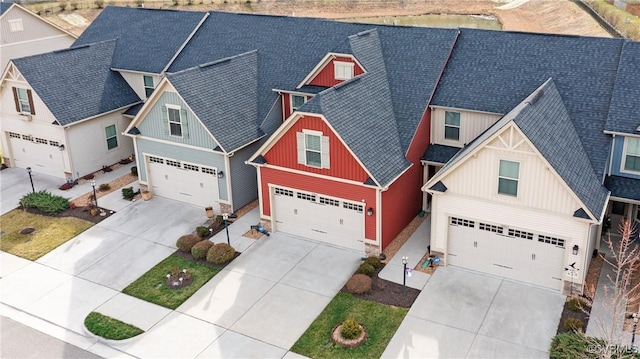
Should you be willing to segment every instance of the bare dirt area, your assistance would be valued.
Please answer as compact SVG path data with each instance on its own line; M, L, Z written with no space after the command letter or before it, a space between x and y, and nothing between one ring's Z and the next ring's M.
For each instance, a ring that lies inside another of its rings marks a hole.
M265 0L248 2L239 0L224 1L216 0L191 1L193 4L203 2L197 5L182 5L174 6L173 2L182 3L178 0L168 1L144 1L144 7L177 9L196 11L217 10L226 11L334 19L342 19L360 17L391 16L432 14L456 14L489 15L496 17L502 25L504 30L594 36L609 37L608 33L598 25L599 24L570 0L531 0L519 6L509 9L498 9L509 1L501 0L396 0L392 1L376 0L355 1L351 0ZM67 11L60 14L47 14L46 18L76 34L80 34L97 15L100 9L80 9L72 12ZM122 1L110 3L123 6L136 6L135 2ZM79 15L87 20L84 25L75 15L69 20L69 14ZM91 6L94 2L86 1L85 6ZM37 11L44 5L38 4L38 9L31 9Z

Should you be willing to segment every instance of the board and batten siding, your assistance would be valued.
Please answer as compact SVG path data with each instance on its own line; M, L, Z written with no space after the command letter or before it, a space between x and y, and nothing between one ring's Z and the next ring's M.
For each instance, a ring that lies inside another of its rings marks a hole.
M509 226L509 228L525 230L558 238L565 239L565 261L576 262L576 267L580 269L579 275L582 282L587 269L583 267L586 254L590 255L591 251L586 250L589 244L590 228L590 223L570 216L559 215L553 212L509 206L499 203L447 192L443 194L437 194L433 196L431 219L431 250L447 254L447 242L449 226L449 218L453 216L501 226ZM578 245L580 249L578 258L572 255L571 250L574 245ZM565 280L571 280L564 273Z
M121 134L129 124L130 120L124 118L120 111L116 111L69 127L67 131L68 140L67 149L70 153L72 164L72 174L74 178L77 178L101 169L104 166L112 165L130 156L134 153L133 142L131 138ZM116 130L118 145L115 149L108 150L105 127L116 124Z
M147 177L144 159L145 154L159 157L217 168L217 170L228 171L225 167L224 155L183 146L176 146L161 142L154 141L153 139L147 139L139 136L136 140L138 172L140 181L147 183ZM220 200L229 201L225 177L224 179L218 179L219 196Z
M141 99L146 99L146 94L144 84L144 77L145 75L153 77L154 84L156 88L161 79L161 77L157 75L149 74L144 74L137 72L131 72L119 70L120 74Z
M236 211L254 200L258 198L257 181L257 172L254 166L245 164L245 161L249 159L258 149L263 142L257 140L256 142L234 153L229 159L232 194L232 200L233 206L232 211Z
M613 138L613 156L611 170L612 175L631 178L640 179L640 173L637 174L627 170L625 172L623 165L623 160L625 156L625 141L626 137L618 135Z
M476 112L454 109L432 108L431 125L431 143L461 148L472 141L483 132L502 117L502 115ZM449 111L460 113L460 132L458 141L445 139L445 112Z
M335 79L335 74L334 61L352 63L354 64L353 77L356 77L364 72L352 58L348 57L340 57L338 56L329 61L320 71L309 83L311 85L327 87L331 87L336 85L346 80L339 80Z
M217 144L209 132L195 116L175 92L165 91L155 103L138 126L137 126L143 136L183 144L210 149L216 148ZM186 114L186 118L182 118L183 137L170 136L168 125L163 119L163 108L166 104L180 106Z
M18 114L15 104L13 94L13 87L31 90L35 113L36 114L31 116L31 122L36 122L46 124L50 124L57 120L35 91L25 81L7 80L3 88L0 103L0 113L2 114L4 122L5 115L14 116L17 118Z

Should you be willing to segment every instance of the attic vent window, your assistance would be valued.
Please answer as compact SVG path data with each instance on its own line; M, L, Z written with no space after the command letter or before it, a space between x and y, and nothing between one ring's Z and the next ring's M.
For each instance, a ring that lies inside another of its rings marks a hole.
M10 32L20 32L24 30L23 23L22 19L20 18L16 19L14 19L8 20L9 28Z
M334 76L336 80L348 80L354 77L354 63L337 61L334 61L334 70L335 76Z

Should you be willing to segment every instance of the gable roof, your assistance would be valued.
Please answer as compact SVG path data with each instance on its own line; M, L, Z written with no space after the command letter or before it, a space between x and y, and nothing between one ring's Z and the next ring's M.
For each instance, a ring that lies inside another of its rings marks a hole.
M614 197L634 200L636 201L640 201L640 179L623 177L617 176L609 176L605 178L605 185L611 192L611 196Z
M505 114L549 78L553 78L556 86L563 99L567 110L582 143L589 144L587 154L598 177L603 178L609 151L610 139L603 131L613 87L620 53L624 40L618 39L510 32L472 29L460 29L460 35L432 101L433 105Z
M185 70L167 75L167 78L182 98L210 132L225 152L231 152L266 135L259 128L257 124L257 109L258 53L254 51L233 57L204 64Z
M1 3L0 1L0 16L2 15L14 5L16 3L10 2L6 2L2 1Z
M605 131L640 134L640 42L625 41L621 56L608 115L605 127Z
M89 45L79 46L47 53L11 60L18 70L56 118L57 122L63 126L137 103L140 99L118 72L110 71L110 66L116 45L116 41L106 41Z
M484 144L497 133L513 121L562 179L597 220L601 218L609 193L603 185L593 169L561 96L553 80L549 79L521 102L511 111L479 136L466 147L456 154L433 178L439 178L455 165Z
M158 74L163 72L208 14L200 12L165 10L144 8L113 7L108 5L98 16L76 41L73 46L88 44L113 39L119 39L111 66L115 69L135 71Z

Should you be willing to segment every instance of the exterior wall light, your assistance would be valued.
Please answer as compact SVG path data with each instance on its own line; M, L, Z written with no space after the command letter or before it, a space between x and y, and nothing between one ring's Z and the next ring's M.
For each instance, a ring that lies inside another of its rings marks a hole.
M370 206L367 210L367 216L372 216L374 212L373 208L371 207Z
M577 255L579 250L579 246L578 245L574 245L572 251L573 255Z
M224 175L224 172L222 171L218 171L217 173L217 177L220 179L222 179Z
M65 147L65 146L64 144L60 144L58 147L60 151L64 151Z

